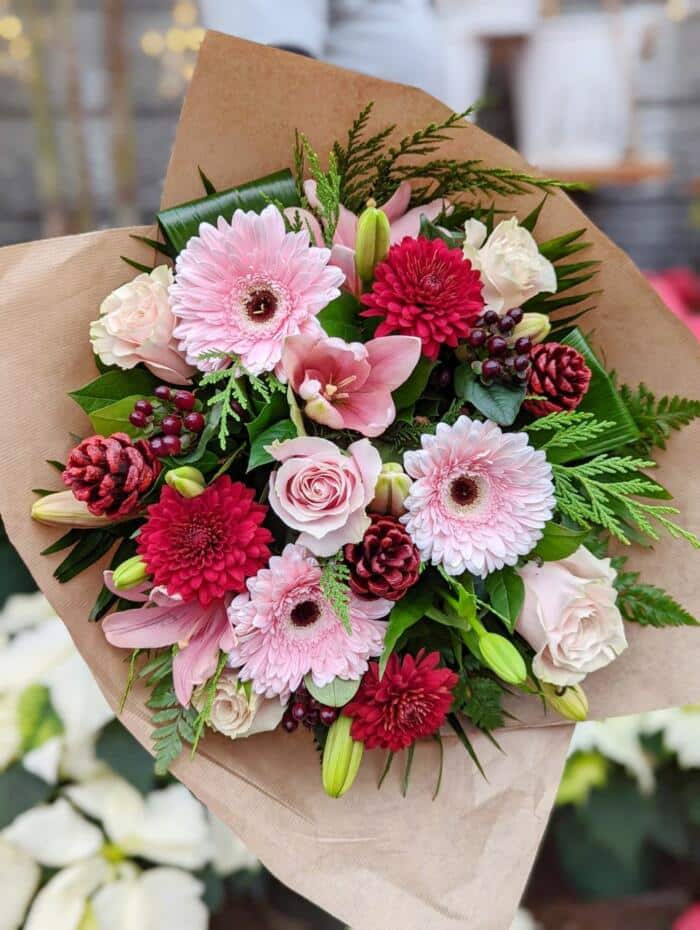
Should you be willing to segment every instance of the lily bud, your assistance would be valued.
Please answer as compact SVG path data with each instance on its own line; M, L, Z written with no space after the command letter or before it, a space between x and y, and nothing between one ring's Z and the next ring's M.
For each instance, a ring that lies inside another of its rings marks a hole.
M180 493L183 497L192 498L198 496L205 490L206 484L204 477L198 469L190 466L182 466L166 472L165 482L171 487Z
M375 488L375 495L369 506L370 511L377 513L390 515L397 518L406 512L404 503L409 493L412 482L399 463L390 462L383 465L380 472Z
M589 708L588 700L584 691L579 685L560 687L547 683L543 683L542 688L545 699L548 705L562 716L575 722L582 722L587 719Z
M353 784L360 766L364 750L364 744L353 739L350 732L352 724L352 719L341 714L329 729L323 753L322 770L323 787L328 795L335 798L343 796Z
M78 528L91 528L107 526L115 523L116 521L102 515L94 515L90 513L85 503L77 500L74 496L72 491L66 490L41 497L34 502L31 509L31 517L38 522L49 525L65 525Z
M115 587L120 590L126 590L139 584L147 578L149 574L145 563L141 556L136 555L128 559L117 567L112 574L112 582Z
M548 316L542 313L530 312L525 312L521 321L515 327L511 333L510 340L512 342L522 337L529 337L533 345L537 344L545 341L550 332L552 327L551 322Z
M527 669L523 658L513 644L506 638L495 633L485 632L478 640L479 650L486 665L500 678L507 683L515 685L521 684L527 679Z
M371 281L376 263L384 260L389 250L390 244L390 222L383 210L377 208L374 200L370 199L366 208L358 219L355 249L355 260L357 272L361 280L366 282Z

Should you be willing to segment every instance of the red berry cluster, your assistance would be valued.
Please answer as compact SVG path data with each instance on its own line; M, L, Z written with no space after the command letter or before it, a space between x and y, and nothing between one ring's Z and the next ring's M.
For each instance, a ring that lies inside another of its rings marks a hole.
M295 732L301 722L307 729L312 729L319 725L330 727L335 721L339 714L338 709L324 705L311 696L305 686L301 685L291 698L282 720L282 726L289 733Z
M505 383L518 383L527 381L531 365L529 354L532 346L531 338L525 336L515 339L509 338L516 326L523 318L522 308L513 308L502 316L492 310L486 311L476 321L466 341L472 351L475 361L474 367L486 383L497 381Z
M191 445L195 437L205 428L205 416L195 408L196 400L194 393L184 390L173 391L168 385L160 385L155 388L154 394L158 400L155 405L146 399L139 399L128 419L134 427L151 432L149 442L153 453L160 458L179 455Z

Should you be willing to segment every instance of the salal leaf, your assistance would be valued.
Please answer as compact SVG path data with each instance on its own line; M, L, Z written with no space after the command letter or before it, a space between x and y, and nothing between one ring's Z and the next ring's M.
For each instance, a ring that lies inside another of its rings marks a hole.
M340 338L348 342L362 341L362 334L359 314L362 309L357 299L349 294L342 294L329 304L318 314L317 318L327 336Z
M272 425L282 420L289 418L289 407L284 395L279 392L275 392L268 403L264 406L259 414L252 420L246 423L246 428L251 444Z
M107 437L116 432L121 432L133 437L140 435L141 430L129 422L129 416L133 410L136 402L142 398L143 394L134 394L90 412L89 416L94 432L99 435Z
M582 545L588 534L589 530L575 530L550 521L545 525L542 538L527 558L539 558L545 561L558 561L569 557Z
M346 680L337 677L326 686L317 686L309 672L304 679L305 686L312 697L321 703L330 707L342 707L349 703L357 692L360 686L360 680Z
M129 396L139 396L152 394L155 387L159 382L151 373L144 369L136 368L128 370L111 370L79 389L68 395L88 414L98 411L115 402Z
M289 418L274 424L263 432L252 442L247 471L249 472L256 468L274 461L273 457L267 452L266 448L274 443L297 437L297 429Z
M426 389L428 381L436 363L422 355L409 378L392 394L396 409L401 410L410 407L420 399Z
M523 580L514 568L508 567L488 575L485 582L486 589L489 595L491 605L508 630L513 633L524 602L525 592Z
M402 600L396 603L389 616L389 622L385 637L384 648L379 665L379 674L382 678L390 656L399 640L404 633L423 618L433 602L434 593L431 579L425 573L417 584L412 588Z
M526 390L524 385L519 387L511 387L495 382L486 386L475 375L469 364L462 364L455 370L455 390L458 397L471 404L484 416L502 426L509 426L513 424L519 412L525 396Z

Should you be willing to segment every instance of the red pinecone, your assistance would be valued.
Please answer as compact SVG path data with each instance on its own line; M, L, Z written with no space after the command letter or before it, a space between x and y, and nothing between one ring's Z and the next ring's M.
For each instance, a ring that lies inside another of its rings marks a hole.
M546 342L534 346L530 353L531 367L528 385L529 393L538 396L540 400L526 400L523 405L530 413L537 417L545 416L552 413L573 410L578 407L587 391L591 380L591 371L580 353L571 347L555 342Z
M371 524L360 543L345 545L344 556L350 568L350 587L354 594L365 597L374 597L397 601L403 597L407 589L416 583L419 574L420 556L404 526L392 516L375 514L371 516Z
M143 494L150 489L162 467L146 440L141 439L134 442L126 433L115 433L108 437L96 435L82 440L71 452L62 475L64 483L70 488L77 500L85 502L90 513L115 518L126 516L136 509Z

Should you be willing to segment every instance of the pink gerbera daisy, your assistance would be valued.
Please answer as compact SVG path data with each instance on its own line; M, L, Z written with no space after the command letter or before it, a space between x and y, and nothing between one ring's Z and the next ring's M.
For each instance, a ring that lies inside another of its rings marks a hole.
M201 358L208 352L219 352L237 356L245 369L254 374L272 370L279 361L285 337L301 333L320 334L320 326L314 317L337 296L345 275L338 268L328 265L330 250L309 245L309 231L286 232L284 220L277 208L271 205L259 213L236 210L230 223L220 216L216 227L202 222L198 236L192 238L177 258L175 282L170 289L174 313L178 320L174 333L189 363L203 370L212 370L226 365L226 358Z
M249 593L237 596L228 608L233 630L234 646L229 656L229 665L240 669L241 680L252 680L254 690L269 697L280 695L284 697L298 688L305 675L310 672L316 685L323 686L337 677L349 680L358 680L367 669L368 659L382 654L386 623L378 619L387 615L394 604L382 599L363 601L352 595L350 601L351 634L347 632L320 588L321 570L317 560L303 547L293 544L286 546L281 556L271 557L268 568L260 570L247 584Z
M555 501L551 469L544 452L532 449L525 433L504 433L493 421L479 422L462 415L453 426L439 423L435 435L423 435L421 450L405 453L404 464L407 473L415 479L404 505L408 512L401 518L424 560L441 565L450 575L459 575L466 571L482 577L507 565L515 565L519 557L529 553L541 536L545 524L552 516Z

